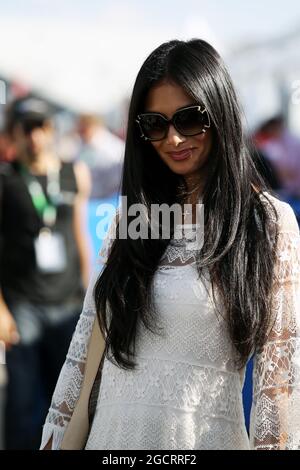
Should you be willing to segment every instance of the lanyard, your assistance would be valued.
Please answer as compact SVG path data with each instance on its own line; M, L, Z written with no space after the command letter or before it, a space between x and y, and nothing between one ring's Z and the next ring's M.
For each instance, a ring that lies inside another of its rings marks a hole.
M47 172L47 196L45 193L42 186L36 177L30 173L26 167L22 165L21 169L21 173L27 186L34 207L37 213L42 219L45 226L52 226L55 224L57 216L57 206L59 202L60 194L60 189L59 172L55 171Z

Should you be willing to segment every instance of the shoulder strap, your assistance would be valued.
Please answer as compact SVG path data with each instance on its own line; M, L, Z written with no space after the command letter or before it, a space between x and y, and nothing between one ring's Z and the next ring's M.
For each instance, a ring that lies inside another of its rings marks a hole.
M105 341L101 332L98 320L96 316L91 336L87 357L84 377L79 398L77 402L70 421L65 431L61 446L61 450L79 450L83 449L88 438L89 426L89 422L88 409L90 396L92 389L100 364L105 348Z

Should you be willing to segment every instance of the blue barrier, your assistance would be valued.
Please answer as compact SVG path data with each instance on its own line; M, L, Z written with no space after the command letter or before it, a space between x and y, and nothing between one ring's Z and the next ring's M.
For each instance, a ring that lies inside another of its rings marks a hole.
M92 261L93 265L95 265L100 250L103 242L103 240L97 237L97 225L101 219L100 216L97 216L97 209L100 204L111 204L115 207L117 207L118 199L118 195L113 195L112 197L104 199L98 200L91 200L89 201L87 214L88 230L92 246Z

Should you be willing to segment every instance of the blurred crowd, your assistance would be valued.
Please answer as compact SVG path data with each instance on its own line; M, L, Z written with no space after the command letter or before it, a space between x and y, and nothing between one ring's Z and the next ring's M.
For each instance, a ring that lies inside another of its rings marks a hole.
M62 137L56 126L56 110L45 100L29 95L10 102L6 108L3 128L0 135L0 338L6 350L5 365L0 365L0 413L3 437L1 446L7 449L38 449L42 428L57 379L81 310L84 296L91 272L91 241L88 234L86 217L89 200L101 201L119 191L124 150L124 141L109 130L98 115L82 115L74 117L72 130Z

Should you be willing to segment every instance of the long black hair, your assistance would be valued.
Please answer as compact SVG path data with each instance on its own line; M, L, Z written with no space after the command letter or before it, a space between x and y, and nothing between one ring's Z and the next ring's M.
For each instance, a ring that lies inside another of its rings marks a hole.
M209 269L213 289L222 301L221 315L226 318L229 333L238 353L240 367L244 365L250 354L263 345L271 319L271 290L274 267L276 238L276 225L269 209L276 215L276 211L271 202L266 203L264 195L267 189L251 158L242 129L241 113L231 79L221 58L212 46L200 39L186 41L173 40L163 44L151 53L140 69L134 87L130 104L121 194L127 197L128 207L139 202L147 208L149 218L151 204L178 203L180 191L184 184L182 176L174 174L162 161L151 144L142 140L135 120L138 113L143 111L147 94L152 86L163 80L179 85L193 100L204 105L210 117L213 136L209 173L205 182L203 201L205 209L205 235L204 244L197 258L197 268L200 276L205 268ZM107 262L95 286L95 301L101 328L107 339L107 347L111 352L113 361L123 368L133 368L138 321L142 321L147 328L155 332L155 313L152 308L150 290L152 280L169 240L133 239L117 239L112 244Z

